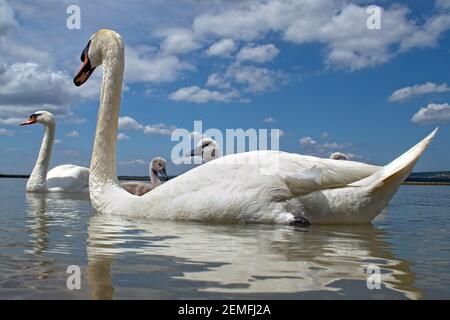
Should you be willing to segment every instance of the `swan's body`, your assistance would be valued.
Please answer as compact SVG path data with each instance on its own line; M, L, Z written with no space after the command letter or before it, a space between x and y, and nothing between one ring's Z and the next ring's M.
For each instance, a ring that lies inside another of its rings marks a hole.
M36 123L40 123L44 125L45 129L43 140L35 166L28 180L26 188L27 192L76 192L89 193L89 169L87 168L69 164L58 166L48 171L49 164L51 157L52 148L54 141L56 123L52 114L46 111L38 111L32 115L21 125L30 125Z
M137 181L133 181L120 183L120 186L130 193L139 196L141 196L161 185L161 182L158 173L160 173L166 180L167 178L166 168L167 164L166 160L160 157L155 157L150 163L149 170L150 184Z
M124 49L121 37L111 30L100 30L91 39L82 56L84 64L74 79L76 86L83 84L97 66L103 63L104 70L96 134L91 165L90 184L90 195L93 208L104 213L141 216L154 218L211 221L284 223L294 222L296 217L306 216L312 223L369 223L385 206L395 193L433 137L434 133L392 163L382 168L352 161L340 161L275 151L256 151L225 156L209 162L171 180L141 197L131 195L120 187L116 177L116 140L124 66Z

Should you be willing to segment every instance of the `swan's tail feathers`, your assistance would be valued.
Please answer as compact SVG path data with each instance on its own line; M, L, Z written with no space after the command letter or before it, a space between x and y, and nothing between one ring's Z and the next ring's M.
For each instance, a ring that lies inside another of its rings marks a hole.
M358 195L359 202L358 206L358 217L362 223L370 221L384 209L395 194L403 182L410 174L414 166L428 146L434 137L438 129L436 128L432 133L413 147L396 159L384 167L379 171L365 178L350 184L344 189Z
M434 131L416 145L387 165L383 167L383 169L376 173L364 179L354 182L348 186L370 186L374 188L382 187L384 185L399 181L401 183L409 176L414 166L428 146L434 137L438 129L437 127Z

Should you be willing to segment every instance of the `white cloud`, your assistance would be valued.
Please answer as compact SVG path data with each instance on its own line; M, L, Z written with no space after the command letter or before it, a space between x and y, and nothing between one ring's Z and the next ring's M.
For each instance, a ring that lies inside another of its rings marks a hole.
M136 121L134 118L127 116L123 117L119 117L119 119L118 128L122 130L140 130L144 129L144 126Z
M437 84L432 82L428 82L423 84L417 84L413 86L404 87L393 92L389 97L389 102L398 102L402 101L418 96L427 94L436 93L450 92L450 87L446 83L442 84Z
M138 165L139 166L147 164L148 163L141 159L135 159L137 160L123 161L118 162L119 165L125 165L134 166Z
M450 28L449 15L441 13L429 18L421 26L413 19L408 19L409 10L405 7L400 5L394 5L382 11L382 30L371 30L367 28L366 22L368 15L366 11L367 5L350 3L346 1L319 0L313 1L306 0L288 1L273 0L261 2L244 2L220 12L201 14L195 18L192 26L195 33L202 37L211 36L249 41L260 39L270 33L281 34L282 38L286 41L298 44L317 43L325 46L325 61L329 66L354 70L370 67L385 63L399 53L415 47L426 47L435 45L441 34Z
M2 116L1 123L6 124L15 125L20 118L25 117L38 110L46 110L51 112L57 117L66 121L70 121L80 119L73 114L72 105L82 101L91 99L99 94L98 93L96 86L87 86L84 88L76 88L68 75L61 71L44 67L36 63L17 63L10 65L0 65L0 113Z
M0 118L0 124L6 125L10 125L15 126L13 125L18 125L24 121L26 119L19 117L10 117L12 118L8 118L4 119Z
M265 68L263 68L252 66L246 66L235 64L228 68L225 74L225 79L231 79L237 83L245 86L244 90L249 92L256 93L274 89L274 88L287 80L287 75L280 71L276 71Z
M58 139L54 140L54 143L57 144L61 144L64 142L62 140Z
M322 139L324 139L328 138L329 135L328 132L323 132L321 136Z
M127 116L119 118L119 129L124 130L137 130L141 131L145 134L152 135L150 134L163 135L169 135L178 127L171 125L167 125L162 123L158 124L145 125L141 124L131 117Z
M236 56L237 60L244 61L251 61L259 63L263 63L271 61L278 55L279 49L272 44L265 44L267 45L251 46L247 46L241 49Z
M79 133L76 131L74 130L66 134L66 137L73 138L79 137Z
M401 43L400 50L405 51L415 47L419 48L432 47L436 47L441 34L450 28L450 15L446 14L438 14L428 19L420 29L418 29L408 37L404 39Z
M129 140L130 138L130 137L123 133L119 133L117 137L117 140Z
M300 138L299 143L303 151L311 155L322 157L328 157L334 152L339 151L344 152L350 158L357 159L361 159L362 157L356 154L350 152L354 147L352 144L348 143L329 142L321 143L308 136Z
M447 123L450 122L450 105L447 103L441 104L437 104L431 103L426 107L421 108L411 119L412 123L423 124Z
M217 42L212 45L207 49L206 54L209 56L228 56L236 49L236 45L234 41L232 39L226 38L228 39L223 39Z
M262 120L264 121L262 122L267 123L275 123L276 121L276 119L272 117L268 117Z
M177 129L176 126L171 126L161 123L160 124L148 125L146 125L143 131L144 134L153 135L153 134L158 135L166 135L170 136L175 129Z
M14 136L15 132L13 130L9 130L2 128L0 128L0 135L5 136Z
M217 102L228 102L234 99L238 99L240 95L237 91L233 90L226 92L221 92L207 89L203 89L197 86L187 87L181 88L174 92L169 95L169 99L176 101L184 101L196 103Z
M194 69L191 64L183 62L175 55L160 55L154 47L144 46L135 47L129 46L127 48L126 57L125 80L130 83L141 82L148 82L157 83L170 82L174 81L180 77L182 71Z
M224 79L224 76L219 74L220 73L213 73L209 75L206 84L206 86L211 87L215 87L223 89L230 89L231 87L231 85L227 79Z
M166 54L183 54L191 52L200 48L200 44L196 41L194 33L190 29L182 28L172 28L159 32L158 34L165 37L164 41L161 44L161 50Z

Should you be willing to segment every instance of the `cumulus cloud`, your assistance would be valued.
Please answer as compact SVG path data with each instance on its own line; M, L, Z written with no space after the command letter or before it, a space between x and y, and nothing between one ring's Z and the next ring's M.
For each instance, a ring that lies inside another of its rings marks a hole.
M145 126L143 132L144 134L153 135L166 135L170 136L171 135L173 131L177 129L177 127L172 125L168 125L161 123L160 124L148 125Z
M17 120L30 114L38 110L46 110L67 121L80 119L73 114L72 107L75 103L91 99L98 95L96 86L87 86L84 88L76 88L68 75L61 71L44 67L36 63L28 63L18 63L10 65L0 65L0 113L3 117L0 121L5 124L17 124Z
M279 49L272 44L265 44L267 45L251 46L247 46L241 49L236 56L237 60L242 61L251 61L259 63L263 63L271 61L278 55Z
M13 130L3 129L5 128L0 128L0 135L5 136L14 136L15 132Z
M429 94L436 93L450 92L450 87L446 83L442 84L438 84L431 82L427 82L423 84L417 84L413 86L404 87L393 92L388 98L390 102L399 102L404 101L417 96Z
M236 45L234 41L232 39L226 38L228 39L223 39L213 44L207 49L206 54L209 56L228 56L236 49Z
M145 46L133 47L129 46L127 49L126 57L125 80L130 83L141 82L161 83L174 81L180 77L182 71L190 70L194 69L192 65L181 61L176 55L161 55L154 47Z
M201 45L197 42L195 38L195 34L189 29L183 28L171 28L159 32L158 34L165 37L164 41L160 45L162 51L166 54L183 54L191 52L201 47Z
M228 102L234 99L239 98L240 95L237 91L233 90L227 92L223 92L201 88L197 86L187 87L181 88L174 92L169 95L169 99L176 101L183 101L196 103L217 102Z
M79 133L76 131L74 130L66 134L66 137L73 138L79 137Z
M235 82L246 87L243 89L248 92L256 93L274 89L276 86L281 84L286 81L288 76L281 71L277 71L266 68L251 66L246 66L235 64L228 68L225 74L225 79L231 79Z
M281 34L283 40L297 44L319 43L325 46L325 61L329 66L354 70L370 67L385 63L399 53L415 47L426 47L435 45L437 40L442 33L450 28L448 14L439 13L431 17L422 25L417 24L413 19L408 19L409 10L405 6L395 5L382 11L382 30L371 30L367 28L366 23L368 15L366 11L367 6L350 3L343 1L322 0L310 1L305 0L291 1L281 1L275 0L261 2L244 2L220 12L201 14L195 18L192 27L195 33L203 37L212 36L240 40L251 41L262 38L270 32Z
M141 130L145 127L144 126L137 122L134 118L127 116L123 117L119 117L118 128L124 130Z
M158 124L144 125L138 122L134 118L127 116L119 118L119 129L124 130L136 130L141 131L145 134L152 135L152 134L159 135L170 135L177 127L173 125L168 125L161 123Z
M130 138L130 137L123 133L119 133L117 137L117 140L129 140Z
M299 143L303 151L308 154L320 157L328 157L334 152L339 151L343 152L351 159L358 159L362 158L361 156L350 152L355 147L350 143L326 142L320 142L308 136L300 138Z
M448 103L440 104L431 103L426 107L421 108L416 114L414 114L411 120L413 123L425 125L426 124L446 123L450 122L450 106Z

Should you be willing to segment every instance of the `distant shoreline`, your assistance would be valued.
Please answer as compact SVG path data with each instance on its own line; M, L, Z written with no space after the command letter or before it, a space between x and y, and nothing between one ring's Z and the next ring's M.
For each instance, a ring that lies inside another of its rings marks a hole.
M441 172L430 172L412 173L406 180L403 184L408 185L437 185L450 186L450 171L443 171ZM150 177L146 176L118 176L119 180L126 181L148 181ZM0 174L0 178L15 178L28 179L30 175L12 174ZM169 179L175 178L177 176L170 176Z

